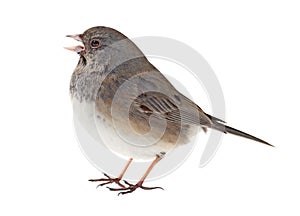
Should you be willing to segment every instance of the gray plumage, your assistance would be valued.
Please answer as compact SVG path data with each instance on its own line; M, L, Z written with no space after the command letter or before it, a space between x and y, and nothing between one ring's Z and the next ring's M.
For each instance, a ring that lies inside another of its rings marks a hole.
M108 118L112 118L111 113L113 100L117 92L124 83L134 80L130 85L125 86L122 90L123 97L131 100L129 112L129 118L132 124L142 131L149 129L149 117L151 116L157 119L161 119L167 122L167 129L163 138L172 142L179 134L181 129L186 127L198 125L206 131L206 128L211 128L225 133L229 133L257 141L268 145L272 145L265 141L253 136L225 125L225 122L207 114L196 104L176 90L172 85L147 59L135 44L125 36L119 32L113 29L105 27L94 27L80 35L82 41L84 45L84 49L79 52L80 56L79 62L72 76L70 87L71 96L76 98L81 101L97 101L97 109ZM95 39L100 43L99 47L93 48L91 44ZM119 110L123 109L122 104L117 104ZM128 119L128 116L123 117Z

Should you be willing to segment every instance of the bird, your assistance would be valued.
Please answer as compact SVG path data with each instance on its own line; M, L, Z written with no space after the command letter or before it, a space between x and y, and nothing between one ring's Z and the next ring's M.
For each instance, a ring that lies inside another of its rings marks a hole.
M95 124L107 139L104 140L106 147L119 156L128 159L126 164L118 177L112 177L104 173L105 178L95 179L90 179L91 182L101 182L98 186L102 186L116 183L118 188L108 187L112 191L117 191L122 195L130 193L139 188L144 190L163 189L159 187L144 187L144 181L155 166L168 153L173 149L186 144L201 130L213 129L221 132L235 135L249 139L271 146L271 144L261 139L227 125L225 121L206 113L195 103L176 89L171 83L147 58L134 42L120 32L112 28L103 26L96 26L86 30L81 34L66 35L82 43L83 44L65 48L79 54L79 60L71 78L69 91L72 101L79 109L83 118L84 126L88 132L91 124ZM151 160L152 162L144 174L136 184L132 184L122 178L133 160Z

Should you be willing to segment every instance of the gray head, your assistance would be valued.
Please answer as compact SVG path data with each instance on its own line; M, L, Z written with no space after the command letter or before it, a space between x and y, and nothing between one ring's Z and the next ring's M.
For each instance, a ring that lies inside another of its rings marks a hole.
M101 26L93 27L87 30L83 34L66 35L76 40L82 42L83 46L82 45L66 48L69 50L74 51L80 55L79 61L72 76L70 87L71 95L76 96L81 99L85 98L87 100L94 98L99 88L99 83L113 70L123 63L135 58L143 57L145 62L147 61L143 54L135 44L123 34L111 28Z
M96 26L98 27L93 27L87 30L83 34L68 35L66 36L72 38L83 43L83 46L78 46L66 48L76 52L88 62L86 63L91 63L96 61L100 62L103 57L107 60L107 58L111 58L113 53L118 52L118 58L122 58L122 54L126 55L135 53L135 55L140 55L142 54L138 47L124 35L118 31L114 29L108 27L100 26Z

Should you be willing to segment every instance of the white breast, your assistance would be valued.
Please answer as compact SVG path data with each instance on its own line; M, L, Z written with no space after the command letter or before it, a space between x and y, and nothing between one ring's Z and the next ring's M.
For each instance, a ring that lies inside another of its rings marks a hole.
M82 103L74 97L73 102L74 121L77 121L89 136L101 145L102 147L105 146L112 152L117 155L126 159L132 157L136 160L141 160L145 161L152 160L156 157L156 155L162 152L166 153L170 151L176 147L176 145L171 145L160 140L160 141L150 144L144 145L140 141L134 140L134 132L125 134L120 132L115 124L118 124L118 122L113 122L105 117L100 113L96 111L95 107L95 103L82 101ZM133 143L129 141L132 140L139 143Z

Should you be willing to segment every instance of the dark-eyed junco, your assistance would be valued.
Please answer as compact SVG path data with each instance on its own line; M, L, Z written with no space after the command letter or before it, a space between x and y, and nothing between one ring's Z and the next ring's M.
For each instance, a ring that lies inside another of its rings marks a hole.
M196 134L199 128L205 130L211 128L225 133L229 133L257 141L271 146L271 144L253 136L225 125L225 122L206 113L191 100L176 90L163 74L150 63L141 51L134 43L121 33L111 28L99 26L88 29L82 34L68 36L83 43L84 45L66 48L79 54L80 58L72 77L70 85L70 91L72 99L81 109L81 115L85 116L87 131L90 124L96 124L99 129L99 133L105 134L105 145L113 152L127 158L128 162L118 178L113 178L106 174L106 178L89 180L102 182L99 187L113 182L118 184L121 188L109 188L114 191L121 191L120 194L130 193L139 188L146 189L154 189L160 187L144 187L143 183L153 167L172 149L189 142L189 138ZM142 160L154 160L150 166L137 184L131 184L125 181L126 185L120 182L129 165L133 159Z

